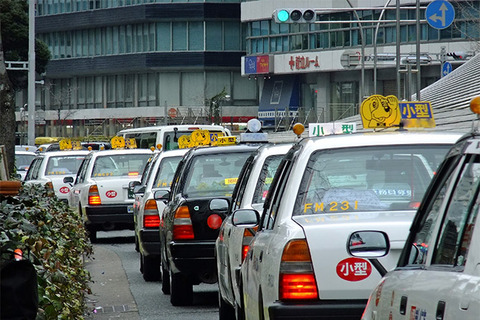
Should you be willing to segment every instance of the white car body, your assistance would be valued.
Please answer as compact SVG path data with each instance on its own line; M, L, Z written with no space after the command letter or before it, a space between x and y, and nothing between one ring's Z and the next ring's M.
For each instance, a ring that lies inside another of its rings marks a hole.
M222 126L216 125L190 125L177 125L155 126L137 128L125 129L118 132L116 136L121 136L125 139L136 138L136 143L138 148L148 148L152 147L157 148L158 144L162 146L161 150L165 151L169 150L178 149L178 138L183 135L188 135L198 129L210 131L211 138L214 139L213 135L218 136L230 136L231 134L230 130ZM176 135L177 140L174 139Z
M391 242L391 253L379 260L389 270L394 267L405 242L416 208L412 207L420 201L438 164L451 146L457 141L461 134L451 133L420 133L395 131L391 132L361 133L304 139L295 145L286 156L278 169L264 206L263 216L256 234L241 268L244 309L246 319L300 318L304 319L320 317L328 318L359 319L371 291L381 278L368 260L349 257L344 240L355 230L381 230L389 235ZM431 167L425 167L422 152L433 145L443 150L431 160ZM240 221L241 216L233 215L234 221ZM411 185L405 182L399 183L405 177ZM410 158L406 158L407 152L412 154Z
M113 150L93 151L86 157L78 173L69 198L69 205L80 212L92 241L96 241L96 231L100 230L127 229L133 229L133 206L134 198L128 187L129 182L141 178L142 173L149 158L155 154L149 149L117 149ZM91 197L97 198L90 201Z
M362 320L394 319L399 320L417 319L421 320L434 319L452 319L475 320L480 318L480 244L480 217L479 213L480 151L480 139L478 135L468 136L461 140L452 148L425 196L412 225L406 245L396 268L385 275L373 291L363 315Z
M138 188L139 192L135 193L134 212L135 244L140 254L140 262L142 275L146 281L159 280L160 272L160 242L159 225L153 225L153 222L160 221L160 215L165 207L165 203L160 200L156 200L156 210L152 210L152 205L148 205L147 211L145 208L148 202L154 200L155 192L159 190L170 190L173 177L178 164L182 158L189 149L177 149L158 153L147 166L143 174ZM146 226L145 221L146 216L156 216Z
M292 144L268 144L259 148L247 161L243 168L232 197L232 202L229 215L225 219L220 229L220 234L216 241L215 246L218 276L219 293L220 297L228 306L222 305L220 306L232 311L242 305L241 298L241 293L237 284L240 282L238 278L240 269L243 259L244 250L247 250L247 245L244 241L244 230L240 228L235 228L232 222L232 217L231 213L238 209L253 208L260 211L267 194L268 188L271 183L277 167L282 158L292 146ZM221 319L223 310L219 310Z
M73 151L59 151L37 154L35 158L30 165L24 180L26 184L31 184L38 183L43 185L47 183L51 182L56 195L61 200L67 202L68 200L71 189L71 185L63 181L65 177L75 177L82 161L89 153L89 151L79 150Z

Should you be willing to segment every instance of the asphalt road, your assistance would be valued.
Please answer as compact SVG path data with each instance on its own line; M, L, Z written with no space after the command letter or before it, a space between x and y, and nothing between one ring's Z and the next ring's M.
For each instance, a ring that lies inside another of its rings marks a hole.
M115 319L138 320L163 319L182 320L194 320L218 319L218 289L216 284L212 285L202 284L194 287L194 305L186 307L175 307L170 304L170 296L163 294L161 290L161 282L145 282L139 270L139 253L135 251L133 231L116 231L112 232L98 232L98 243L94 244L94 255L86 260L86 266L90 273L93 281L90 286L93 292L87 298L88 314L85 319Z

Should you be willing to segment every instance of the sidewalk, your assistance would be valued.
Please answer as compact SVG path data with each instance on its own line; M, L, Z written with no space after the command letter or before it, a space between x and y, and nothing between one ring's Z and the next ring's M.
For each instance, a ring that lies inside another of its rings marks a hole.
M120 259L116 253L101 246L94 245L94 255L86 259L85 264L87 269L90 273L93 282L89 284L93 294L86 296L86 302L89 313L84 319L111 319L140 320L139 314L136 303L131 293L127 277L121 263Z

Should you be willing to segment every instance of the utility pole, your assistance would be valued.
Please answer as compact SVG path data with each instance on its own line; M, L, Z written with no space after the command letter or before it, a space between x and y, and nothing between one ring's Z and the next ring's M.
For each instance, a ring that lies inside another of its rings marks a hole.
M35 145L35 79L35 16L35 0L29 0L29 42L28 65L28 145Z

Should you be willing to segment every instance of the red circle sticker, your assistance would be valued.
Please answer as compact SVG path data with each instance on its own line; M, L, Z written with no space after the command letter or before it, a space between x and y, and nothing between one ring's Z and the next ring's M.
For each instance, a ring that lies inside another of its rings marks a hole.
M70 189L67 187L63 187L59 189L59 192L63 194L66 194L70 192Z
M215 214L211 214L207 219L207 223L210 228L215 230L221 227L222 223L222 219L219 215Z
M372 267L369 261L363 259L357 258L351 257L353 258L348 258L341 261L337 264L336 271L338 276L343 279L347 281L360 281L365 279L369 277L372 271Z
M113 190L110 190L106 192L106 196L109 198L115 198L117 196L117 192Z

